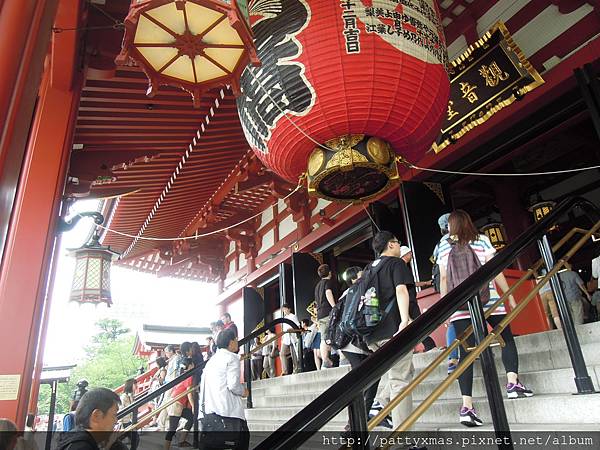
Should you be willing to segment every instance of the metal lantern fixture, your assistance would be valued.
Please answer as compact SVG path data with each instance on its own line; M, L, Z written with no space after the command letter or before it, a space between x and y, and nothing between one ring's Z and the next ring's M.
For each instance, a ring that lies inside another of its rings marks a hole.
M388 188L399 179L394 152L385 140L360 134L343 136L324 143L328 150L318 147L310 154L308 166L308 192L330 200L351 201L355 199L365 200L373 197Z
M124 22L125 28L122 50L116 60L117 64L126 64L131 58L143 69L149 80L148 96L153 97L160 84L180 87L192 94L194 106L198 106L202 92L213 87L230 85L235 93L239 93L239 80L242 72L249 63L259 65L250 28L246 0L132 0L129 13Z
M504 227L501 223L490 223L486 225L480 230L489 238L491 243L497 251L503 248L507 245L506 233Z
M100 245L98 233L94 233L89 242L80 248L76 249L69 249L70 255L76 257L76 264L73 279L70 297L70 301L74 301L80 303L92 303L97 304L105 301L109 307L112 303L110 288L110 270L113 259L120 255L108 247Z
M552 201L542 201L535 204L528 209L533 213L536 224L537 223L550 213L554 207L556 203Z

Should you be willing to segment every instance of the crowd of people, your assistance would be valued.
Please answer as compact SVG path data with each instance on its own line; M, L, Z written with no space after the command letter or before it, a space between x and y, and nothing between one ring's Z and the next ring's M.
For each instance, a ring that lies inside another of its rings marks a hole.
M196 342L183 342L179 346L167 345L162 354L155 359L156 370L152 376L149 392L153 391L185 374L185 379L153 399L149 409L161 408L160 414L154 416L148 424L151 428L164 432L164 449L169 450L176 434L180 430L177 446L181 448L192 447L187 435L197 421L201 422L199 446L206 450L225 447L240 450L248 449L249 434L244 415L245 399L249 393L241 380L240 354L238 356L237 327L226 312L220 320L212 324L213 334L203 348ZM90 388L87 380L80 380L71 397L70 412L63 417L63 431L56 440L56 450L116 450L137 449L140 442L139 433L128 429L137 419L132 411L117 419L117 412L135 403L138 385L134 377L125 381L120 395L109 389L101 387ZM0 426L3 431L1 438L7 441L3 449L21 448L17 433L10 433L17 428L9 421L0 418Z
M469 215L460 209L439 218L441 237L433 252L434 267L432 280L416 283L411 268L412 251L388 231L380 231L373 238L372 247L378 257L365 267L352 266L343 273L348 288L340 295L331 268L325 263L318 268L319 281L314 288L316 315L310 319L298 320L290 305L282 304L281 315L290 321L282 325L283 334L277 339L272 328L256 339L250 356L253 380L275 377L275 360L280 357L282 376L300 372L299 342L302 338L304 370L324 370L347 363L354 369L422 314L417 299L417 288L433 286L443 297L476 270L494 257L496 251L486 236L478 232ZM241 379L242 372L238 344L238 330L229 313L224 313L220 320L211 323L211 334L203 347L198 342L184 342L177 347L169 344L155 360L157 369L152 377L150 392L186 373L195 371L183 381L153 399L151 410L165 406L149 425L165 432L164 449L169 450L178 429L183 424L178 443L178 447L192 447L186 436L196 422L201 421L201 449L221 448L226 443L232 448L243 450L248 448L249 434L244 407L248 391ZM80 380L72 396L69 413L63 417L63 433L58 442L58 450L137 449L140 440L136 431L129 431L118 440L113 432L117 423L121 432L136 422L133 412L117 419L117 411L134 404L137 387L136 378L126 379L121 396L106 388L88 389L87 380ZM574 322L580 324L594 316L600 302L597 280L600 275L600 256L592 262L592 283L585 284L577 273L569 266L558 275ZM382 407L402 392L414 377L413 352L409 352L394 364L385 376L363 392L367 415L376 402ZM534 396L533 391L519 381L519 357L512 330L508 325L501 334L503 342L501 354L506 376L506 394L509 399ZM343 344L332 345L332 330L339 325L340 317L356 295L361 295L359 309L376 306L377 312L370 311L368 331L349 333ZM472 427L484 424L475 409L472 398L473 370L471 365L457 378L463 403L457 416L461 424ZM485 312L510 288L501 272L486 286L482 287L479 295ZM471 324L470 314L466 306L452 314L447 323L447 346L455 341ZM555 298L547 285L541 289L540 295L548 313L549 324L561 329ZM409 393L392 411L391 422L383 426L398 427L412 412L412 398ZM472 334L448 359L448 373L452 373L467 354L465 348L476 345ZM507 308L501 303L486 320L494 328L507 314ZM430 336L423 340L425 352L436 347ZM516 299L511 294L506 298L511 309L516 307ZM0 426L9 431L13 429L5 419ZM12 440L12 433L5 434L3 438ZM300 328L302 333L290 332Z
M417 288L435 286L442 297L495 255L495 250L485 234L480 234L466 212L458 210L440 217L439 223L442 236L432 253L435 267L433 280L416 283L410 265L413 256L410 248L401 244L393 234L382 230L373 237L372 246L378 258L364 268L349 267L343 277L350 288L364 277L368 285L361 291L366 305L364 290L368 288L377 299L379 320L368 332L350 334L349 339L345 345L337 349L331 348L330 322L333 316L332 310L341 302L351 303L349 289L339 295L330 267L325 263L318 268L319 281L314 290L318 314L311 321L304 319L301 326L305 330L303 345L306 357L313 352L315 369L325 369L337 365L332 353L337 351L340 364L348 363L353 368L358 367L369 355L383 346L395 335L404 329L421 314L417 299ZM413 352L409 352L396 363L381 380L365 391L365 407L368 415L375 400L384 406L411 382L414 375ZM502 348L502 359L507 376L506 393L508 398L531 397L533 392L521 383L518 376L518 354L511 328L507 327L501 334L505 344ZM471 365L458 379L463 403L458 415L460 423L467 426L479 426L484 423L477 414L472 401L473 369ZM485 311L510 288L502 272L483 289L481 295ZM448 320L448 346L472 323L467 308L454 313ZM408 395L392 412L392 425L398 427L412 411L412 397ZM449 356L448 373L452 372L466 355L464 347ZM489 325L496 326L506 314L506 308L501 303L488 319ZM425 352L437 346L430 336L422 341ZM286 304L284 315L297 321ZM507 299L511 307L517 306L514 298L511 294ZM289 372L284 358L282 362L284 374ZM468 339L468 346L474 346L474 337ZM282 354L288 343L281 347ZM294 360L293 345L291 353Z

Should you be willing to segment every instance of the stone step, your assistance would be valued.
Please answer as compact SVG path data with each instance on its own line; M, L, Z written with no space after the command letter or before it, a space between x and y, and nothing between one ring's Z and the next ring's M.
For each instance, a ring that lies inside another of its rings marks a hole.
M587 395L577 396L569 394L539 394L531 398L508 400L507 398L504 402L509 423L563 423L567 424L588 423L600 424L600 395ZM457 418L461 402L460 397L451 399L438 399L419 420L420 423L433 423L446 422L450 423ZM249 421L277 421L282 423L288 420L302 409L302 406L282 406L278 407L264 407L246 410L246 415ZM485 421L489 421L491 417L487 400L483 399L475 399L475 403L481 417ZM345 423L347 419L346 411L342 412L332 419L331 423ZM416 407L419 402L415 402ZM585 414L580 413L585 410Z
M521 399L503 399L509 423L513 424L526 423L532 423L595 424L600 426L600 398L597 394L577 396L570 394L537 394L533 397ZM432 423L441 422L452 422L458 419L458 412L462 403L460 398L453 399L438 399L421 418L420 421ZM480 417L485 422L491 422L491 415L487 399L482 398L473 400Z
M275 386L268 389L264 388L253 390L253 407L267 407L275 404L283 406L300 406L305 405L316 398L325 390L331 386L334 382L319 382L311 384L305 383L287 386ZM558 369L546 371L528 372L519 374L521 381L537 393L552 394L576 392L573 369ZM440 381L426 380L413 392L413 400L423 400L436 388ZM486 397L486 392L483 377L476 374L474 378L473 391L474 397ZM458 383L453 383L450 387L440 398L450 399L459 397L460 393ZM595 386L600 388L600 365L587 368ZM505 374L499 374L499 382L502 388L506 382Z
M301 373L291 375L281 376L275 378L252 381L252 389L269 388L276 385L284 385L286 386L299 384L303 383L308 384L323 381L334 381L340 378L350 370L350 366L340 367Z
M526 384L530 385L540 392L570 392L573 380L571 362L567 351L564 349L542 350L536 353L523 353L519 348L519 363L521 380ZM254 399L266 395L280 395L297 392L308 393L320 393L332 385L351 369L347 366L343 367L305 373L252 382L252 390ZM581 346L588 367L588 371L595 384L600 387L600 354L598 350L600 344L587 343ZM447 366L444 362L431 373L426 382L436 385L447 377ZM504 378L504 369L501 358L501 352L500 348L494 348L494 357L497 370L500 376L501 383L505 383ZM435 350L424 355L420 354L416 355L414 359L415 366L426 356L431 363L435 357ZM557 374L550 377L548 383L538 380L540 372L553 372L557 370ZM481 375L480 361L475 361L474 365L475 375ZM537 388L538 385L548 385L548 391ZM559 390L561 382L566 384L565 390ZM417 374L423 369L422 363L420 368L415 369ZM423 393L427 392L426 388Z
M536 352L529 352L523 351L522 347L518 347L519 361L519 374L533 373L541 371L551 371L557 369L568 369L572 368L571 361L566 348L549 350L540 350ZM588 343L581 346L585 361L588 366L596 366L600 365L600 354L597 350L600 345L600 343ZM445 361L429 375L429 380L440 381L447 377L447 364ZM501 358L501 348L493 348L493 354L497 369L499 373L504 373L504 369ZM427 366L424 364L420 364L423 358L414 358L415 369L418 374L422 370ZM474 362L475 373L481 373L480 364L479 359ZM432 363L438 351L432 351L426 354Z
M270 420L248 420L249 430L256 432L272 432L277 430L283 423L281 422ZM347 420L343 422L330 422L319 431L326 432L338 432L343 429L347 422ZM391 431L389 429L382 427L376 427L374 432L381 432L383 433Z
M557 423L514 423L510 425L511 431L518 432L534 431L575 432L598 432L598 423L577 423L573 424ZM433 431L462 432L466 430L470 432L490 432L494 430L491 420L480 427L472 428L467 428L459 423L456 419L454 422L442 423L418 423L413 427L412 431L419 432ZM282 425L280 422L264 420L265 421L249 420L248 425L251 432L257 433L267 433L276 431ZM342 430L337 423L327 425L320 431L325 432L338 432ZM392 430L380 427L376 427L373 433L388 433Z
M283 423L288 420L300 411L304 407L300 406L271 406L269 407L265 407L246 409L246 417L248 421L276 421ZM347 412L344 410L332 419L331 423L345 424L348 419Z
M566 350L566 345L563 331L559 330L554 330L550 331L514 337L520 355L532 353L539 353L545 351L560 350L558 351ZM596 322L588 324L577 325L576 328L578 339L582 347L591 344L596 344L600 343L600 322ZM426 353L420 353L415 359L415 367L418 369L426 366L435 359L438 353L434 350ZM562 359L556 362L562 363ZM559 364L557 367L564 367ZM495 347L495 351L499 350Z
M516 339L519 356L520 372L525 373L546 370L571 368L571 362L566 348L562 331L555 330L553 331L517 337ZM349 366L309 372L271 379L255 381L252 384L253 391L273 387L277 385L290 385L307 384L323 386L332 384L340 378L349 370ZM600 364L600 354L597 350L600 343L600 323L593 323L578 326L577 330L586 363L591 366ZM439 355L440 351L435 350L425 353L415 354L414 360L415 367L418 372L428 365ZM447 373L445 362L439 366L430 376L431 380L440 381L444 379ZM495 347L493 351L499 373L503 373L503 367L501 363L501 348ZM478 370L479 362L475 361L475 370Z

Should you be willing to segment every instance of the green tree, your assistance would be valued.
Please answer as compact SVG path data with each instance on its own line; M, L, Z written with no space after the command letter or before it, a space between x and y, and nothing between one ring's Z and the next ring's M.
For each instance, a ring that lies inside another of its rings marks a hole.
M89 345L85 347L86 356L72 372L69 383L60 384L57 393L57 399L56 414L63 414L68 412L70 399L78 381L84 378L89 382L89 388L102 387L114 389L123 384L125 380L136 375L139 368L145 364L145 359L133 355L133 349L135 337L120 321L112 319L101 319L96 324L100 331L93 336ZM50 386L42 384L38 401L38 409L40 414L47 414L50 406Z
M124 328L122 323L116 319L111 319L105 318L97 321L95 325L102 330L96 335L92 339L93 342L99 343L107 341L115 341L122 335L126 334L130 332L130 328Z

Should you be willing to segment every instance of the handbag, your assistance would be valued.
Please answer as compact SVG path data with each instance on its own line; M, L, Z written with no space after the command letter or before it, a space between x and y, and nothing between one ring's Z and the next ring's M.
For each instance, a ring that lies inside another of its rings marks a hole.
M228 431L225 419L217 414L212 413L210 414L206 414L205 409L205 402L206 384L203 376L201 384L202 397L200 400L200 411L202 411L202 416L200 419L200 434L202 442L205 447L221 447L227 439L225 433Z

